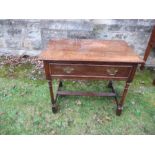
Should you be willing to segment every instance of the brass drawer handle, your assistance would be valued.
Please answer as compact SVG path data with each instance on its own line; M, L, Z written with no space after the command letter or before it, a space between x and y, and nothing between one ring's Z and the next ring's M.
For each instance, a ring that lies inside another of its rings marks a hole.
M107 69L107 73L111 76L115 76L117 74L118 70L119 69L113 68L109 68L111 69Z
M71 67L70 67L66 67L63 69L65 73L69 74L75 69Z

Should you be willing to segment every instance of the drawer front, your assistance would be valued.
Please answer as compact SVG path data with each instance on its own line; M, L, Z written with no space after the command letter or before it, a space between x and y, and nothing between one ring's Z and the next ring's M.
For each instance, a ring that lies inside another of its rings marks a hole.
M51 76L55 76L61 77L59 76L69 77L73 76L82 77L86 76L87 77L107 77L112 78L110 77L117 78L125 78L129 77L130 71L131 73L132 66L113 65L103 65L79 64L64 64L54 63L50 63L50 72Z

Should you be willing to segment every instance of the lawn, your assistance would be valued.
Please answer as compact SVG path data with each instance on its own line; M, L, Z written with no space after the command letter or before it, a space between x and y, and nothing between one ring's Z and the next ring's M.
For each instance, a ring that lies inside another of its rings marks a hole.
M145 69L144 71L137 71L135 79L130 87L128 95L126 99L124 109L122 115L119 117L115 115L115 111L116 107L114 98L102 97L89 97L67 96L58 98L58 102L60 106L60 110L57 114L53 114L51 110L49 91L47 82L45 79L42 68L36 69L36 63L32 63L30 61L23 63L18 63L18 61L14 61L7 63L3 63L6 58L2 57L0 59L1 64L0 67L0 134L14 135L21 134L28 134L32 135L37 134L47 134L45 135L54 134L104 134L108 135L115 134L155 134L155 87L151 85L154 75L153 71ZM64 81L64 89L71 90L108 91L107 85L107 81ZM116 89L119 93L123 90L124 82L114 82ZM55 79L54 85L56 88L57 82ZM21 62L26 59L28 58L23 58Z

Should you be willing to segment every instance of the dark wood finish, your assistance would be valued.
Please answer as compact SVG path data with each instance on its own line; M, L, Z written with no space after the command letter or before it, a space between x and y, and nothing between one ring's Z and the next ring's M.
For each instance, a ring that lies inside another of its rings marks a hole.
M122 111L124 102L126 97L129 85L132 81L134 77L136 69L138 64L143 64L144 62L133 50L126 42L122 41L114 41L92 40L55 40L49 42L47 49L41 53L40 58L44 63L46 78L48 80L52 105L52 109L54 113L57 112L58 108L56 102L58 96L72 95L87 96L105 96L114 97L116 101L117 106L116 115L120 115ZM97 92L74 92L64 91L60 90L60 87L63 87L62 79L70 79L93 80L110 80L108 86L112 91L108 93L101 92L95 93ZM113 86L112 80L121 80L126 81L126 85L122 96L119 102L118 100L116 91ZM55 78L60 79L57 94L54 96L53 92L52 81Z
M88 76L92 77L96 76L107 77L119 78L119 77L123 79L123 78L127 79L132 69L132 68L131 64L130 66L112 65L103 65L79 64L64 64L54 63L50 63L50 72L52 77L67 76L65 77L76 76Z
M114 93L106 93L98 92L100 93L92 92L76 92L62 91L58 91L57 94L60 95L64 95L62 96L66 95L75 96L73 95L80 96L110 96L108 97L116 96L116 94Z
M58 107L56 103L56 97L55 97L53 92L52 81L48 81L50 93L51 98L52 108L53 113L56 113L58 111Z
M147 47L145 51L143 60L146 62L148 57L150 53L152 48L155 48L155 27L154 25L149 41ZM140 67L141 70L143 70L145 66L144 65L143 63ZM155 79L154 79L152 84L155 85Z
M116 115L120 116L122 112L123 108L123 103L124 105L125 98L127 94L130 83L127 82L124 89L122 97L119 104L117 106Z

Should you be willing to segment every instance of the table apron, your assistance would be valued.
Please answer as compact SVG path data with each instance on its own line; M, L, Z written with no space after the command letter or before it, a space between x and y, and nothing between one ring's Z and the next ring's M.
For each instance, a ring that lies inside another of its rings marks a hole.
M87 78L90 79L109 79L124 80L128 79L129 76L132 70L132 66L126 65L103 65L85 64L65 64L53 63L49 63L49 68L50 76L53 78L57 78L76 79L74 78L81 79Z

